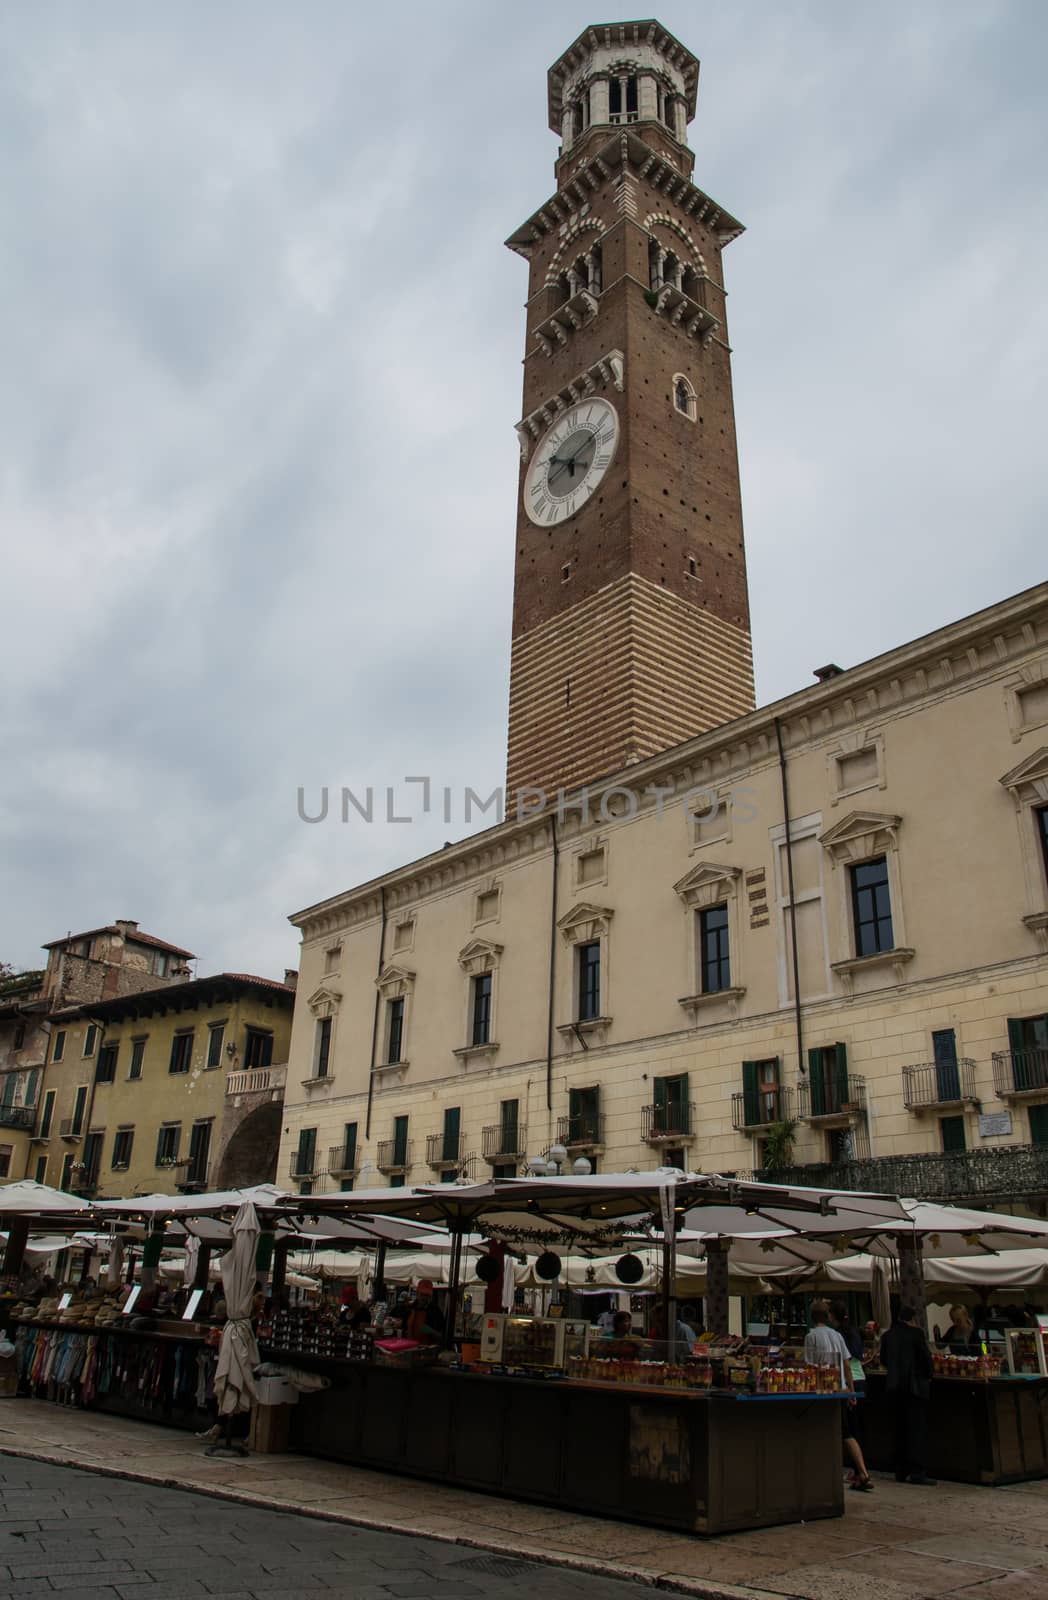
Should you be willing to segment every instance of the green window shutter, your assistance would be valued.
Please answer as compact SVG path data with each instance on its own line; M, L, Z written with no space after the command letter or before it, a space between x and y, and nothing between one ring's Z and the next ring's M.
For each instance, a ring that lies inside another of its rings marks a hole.
M822 1116L825 1110L825 1085L823 1073L823 1052L821 1048L811 1048L808 1052L810 1111L811 1116Z
M1029 1106L1029 1115L1030 1138L1033 1145L1042 1147L1048 1144L1048 1106L1044 1105Z
M834 1045L835 1061L834 1065L838 1107L845 1106L852 1098L849 1088L849 1080L846 1044L838 1042Z
M1025 1047L1025 1033L1022 1019L1008 1018L1007 1025L1009 1048L1012 1052L1022 1052Z
M742 1061L744 1113L744 1121L747 1126L755 1126L761 1122L761 1110L759 1088L759 1073L758 1064L754 1061Z
M458 1160L461 1118L461 1108L455 1107L445 1109L443 1122L442 1159L447 1160Z
M940 1123L941 1145L944 1153L951 1153L964 1152L966 1148L965 1120L963 1116L941 1118Z
M667 1083L665 1078L655 1078L653 1084L654 1105L658 1109L664 1109L667 1102Z

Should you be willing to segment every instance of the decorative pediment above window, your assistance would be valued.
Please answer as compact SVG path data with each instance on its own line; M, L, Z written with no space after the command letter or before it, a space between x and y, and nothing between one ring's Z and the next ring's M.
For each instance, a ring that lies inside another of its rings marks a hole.
M386 963L375 985L386 1000L404 997L410 993L415 981L415 973L390 963Z
M902 819L896 815L856 810L820 836L820 840L835 862L855 863L896 850L898 845L898 832Z
M466 973L471 976L480 975L494 971L498 966L503 949L503 945L482 939L473 939L459 952L458 961Z
M1000 782L1013 796L1018 803L1048 803L1048 747L1041 747L1022 762L1000 778Z
M674 884L674 890L686 905L695 910L702 910L720 904L734 894L742 871L739 867L721 865L713 862L702 862Z
M589 943L607 934L613 914L611 909L583 903L574 907L560 918L557 925L566 942L572 945Z
M342 999L341 991L336 987L329 985L321 985L308 999L307 1004L313 1016L318 1019L331 1018L337 1013Z

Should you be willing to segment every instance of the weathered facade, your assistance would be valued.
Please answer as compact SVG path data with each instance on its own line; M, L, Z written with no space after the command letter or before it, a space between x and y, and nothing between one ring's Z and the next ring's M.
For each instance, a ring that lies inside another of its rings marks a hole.
M553 1143L605 1170L670 1165L726 1172L785 1166L875 1188L1040 1203L1048 1193L1048 585L1035 588L852 669L820 668L817 683L770 707L753 711L744 564L720 252L740 227L693 184L684 130L693 110L698 62L654 22L589 28L550 72L550 119L563 135L556 194L509 240L531 267L518 513L508 788L573 789L572 797L506 823L293 916L303 938L279 1169L303 1190L519 1171Z
M83 1005L53 1016L53 1040L63 1039L59 1057L48 1062L33 1144L33 1177L61 1188L100 1198L234 1186L269 1181L275 1176L294 990L293 985L242 974L220 974Z

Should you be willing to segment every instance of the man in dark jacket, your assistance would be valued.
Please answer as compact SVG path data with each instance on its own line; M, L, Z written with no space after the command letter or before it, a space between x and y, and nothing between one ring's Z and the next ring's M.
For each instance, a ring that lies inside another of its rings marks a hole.
M900 1308L897 1321L882 1339L880 1357L886 1372L886 1393L895 1408L895 1476L897 1481L931 1486L937 1481L928 1477L925 1468L927 1414L933 1363L926 1336L919 1324L918 1314L912 1307Z

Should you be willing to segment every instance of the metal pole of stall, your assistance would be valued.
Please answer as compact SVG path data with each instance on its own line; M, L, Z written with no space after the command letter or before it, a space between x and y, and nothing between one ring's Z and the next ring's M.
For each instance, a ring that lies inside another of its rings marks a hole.
M375 1268L372 1289L372 1298L374 1302L386 1302L386 1288L384 1275L385 1269L387 1245L385 1241L380 1241L376 1251Z
M30 1232L30 1223L27 1217L11 1216L8 1225L8 1236L3 1265L3 1275L8 1276L17 1276L21 1270Z
M660 1190L663 1241L662 1260L662 1308L668 1361L673 1363L676 1353L676 1339L677 1307L675 1281L676 1277L676 1218L673 1188L665 1187Z
M721 1239L709 1239L706 1244L707 1290L707 1324L712 1334L725 1337L729 1332L728 1249L728 1241Z
M455 1227L452 1233L452 1244L449 1262L448 1289L448 1299L442 1347L446 1350L454 1349L461 1264L463 1236L460 1227Z
M270 1293L274 1301L278 1300L284 1290L286 1278L287 1258L290 1246L290 1240L282 1239L276 1243L273 1254Z
M194 1290L208 1288L211 1251L211 1246L200 1240L197 1256L192 1288Z

